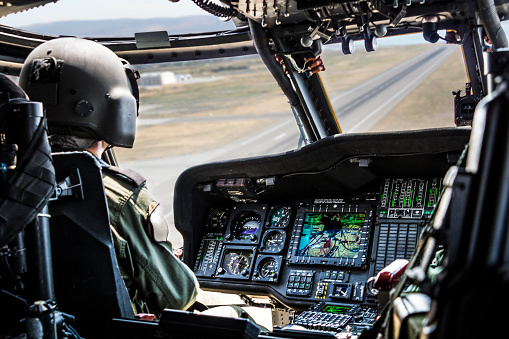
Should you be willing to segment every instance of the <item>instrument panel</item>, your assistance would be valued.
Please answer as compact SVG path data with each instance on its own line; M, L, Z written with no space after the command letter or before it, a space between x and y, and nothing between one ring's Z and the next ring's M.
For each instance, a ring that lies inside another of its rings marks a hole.
M460 160L470 136L469 129L434 129L428 130L375 134L345 134L323 139L294 151L280 154L205 164L186 170L179 178L175 186L174 215L175 225L184 237L184 262L193 269L203 290L243 295L243 300L268 304L274 309L274 320L283 326L290 322L314 330L338 332L348 330L355 334L372 326L379 311L379 298L373 290L370 279L396 259L410 259L417 248L420 234L428 221L432 218L442 191L442 179L450 168Z
M384 179L370 191L359 197L342 197L308 199L262 203L233 203L227 206L212 206L203 222L204 228L194 267L194 271L204 289L218 288L247 293L263 291L291 307L307 307L317 302L347 302L362 305L375 305L376 299L367 286L367 280L393 261L400 258L409 259L416 248L420 231L435 207L441 188L442 178L396 178Z

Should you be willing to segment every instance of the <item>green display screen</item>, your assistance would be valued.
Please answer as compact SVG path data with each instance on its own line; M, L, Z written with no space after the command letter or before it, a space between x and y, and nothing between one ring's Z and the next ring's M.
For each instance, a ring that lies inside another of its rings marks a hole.
M352 308L351 306L346 306L330 305L326 305L321 311L326 313L341 314L345 314L349 312Z
M312 257L335 258L358 258L362 235L362 228L365 218L365 213L314 212L309 212L305 214L303 226L298 249L296 256Z

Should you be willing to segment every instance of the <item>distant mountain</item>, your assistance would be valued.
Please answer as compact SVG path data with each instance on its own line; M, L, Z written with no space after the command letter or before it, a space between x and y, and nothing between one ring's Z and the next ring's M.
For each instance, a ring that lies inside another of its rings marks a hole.
M236 27L232 21L224 22L217 17L203 15L205 16L193 16L174 18L127 19L103 20L77 21L64 21L49 23L32 25L20 27L25 30L38 33L52 35L60 35L84 37L131 37L137 32L159 31L163 30L167 31L170 35L190 33L197 33L232 29Z

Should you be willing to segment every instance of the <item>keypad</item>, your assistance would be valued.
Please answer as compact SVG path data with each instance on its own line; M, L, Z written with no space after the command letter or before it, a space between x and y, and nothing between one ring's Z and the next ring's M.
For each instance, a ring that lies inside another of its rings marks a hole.
M290 273L287 284L287 289L286 294L296 296L309 296L313 287L314 272L310 270L292 270Z
M311 311L307 311L300 314L297 318L294 323L305 327L311 329L321 330L328 331L336 331L345 326L352 317L351 315L330 313Z

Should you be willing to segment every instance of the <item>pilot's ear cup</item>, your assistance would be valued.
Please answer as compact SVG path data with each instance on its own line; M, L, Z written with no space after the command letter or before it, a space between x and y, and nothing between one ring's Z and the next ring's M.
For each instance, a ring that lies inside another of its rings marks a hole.
M22 88L17 85L12 81L5 75L1 73L0 74L0 92L3 93L9 93L9 95L10 99L17 98L21 98L26 99L28 98L26 93L24 92Z

